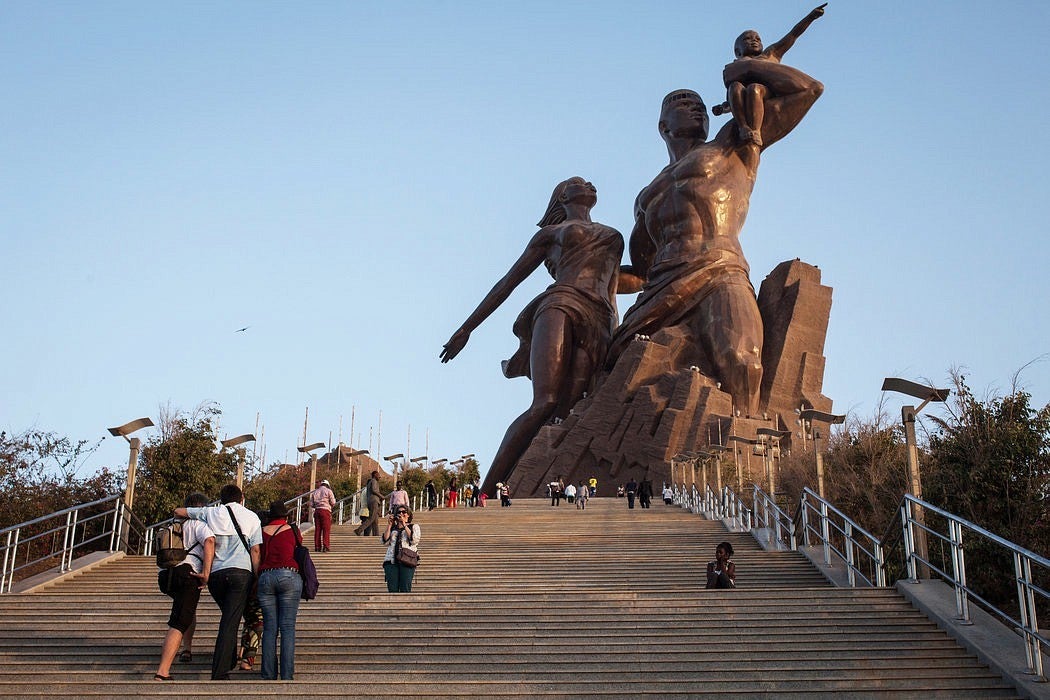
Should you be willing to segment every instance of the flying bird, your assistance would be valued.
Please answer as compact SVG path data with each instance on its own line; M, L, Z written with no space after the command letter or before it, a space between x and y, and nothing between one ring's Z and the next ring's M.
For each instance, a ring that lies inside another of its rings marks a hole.
M245 331L251 327L252 326L246 326L236 330L235 333L237 333Z

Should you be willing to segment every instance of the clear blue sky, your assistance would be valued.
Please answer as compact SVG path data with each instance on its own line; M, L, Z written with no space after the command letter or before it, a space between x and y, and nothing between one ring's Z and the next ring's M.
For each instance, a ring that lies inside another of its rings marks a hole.
M350 412L355 409L354 444L386 453L407 451L439 458L474 452L485 470L509 422L529 404L529 382L502 378L499 363L517 347L510 328L518 311L550 281L540 269L475 333L463 353L447 366L437 360L441 346L521 252L558 181L580 174L599 187L594 219L630 233L633 199L668 159L656 127L661 96L678 87L696 88L711 106L723 98L721 71L741 30L755 27L770 44L814 6L805 2L478 2L7 2L0 9L0 233L3 245L2 316L7 333L0 350L0 430L39 428L94 441L113 426L171 405L188 409L207 399L222 405L224 435L253 431L260 415L269 462L294 456L308 405L311 441L350 436ZM794 133L765 152L743 237L755 287L778 262L798 257L819 267L834 292L824 389L838 412L872 413L885 375L944 382L951 366L964 366L977 393L1008 390L1012 373L1050 350L1046 309L1048 132L1045 68L1050 62L1050 4L1033 2L833 2L784 59L824 82L827 91ZM1043 360L1020 376L1039 406L1050 400L1050 362ZM110 437L82 469L124 465L127 445Z

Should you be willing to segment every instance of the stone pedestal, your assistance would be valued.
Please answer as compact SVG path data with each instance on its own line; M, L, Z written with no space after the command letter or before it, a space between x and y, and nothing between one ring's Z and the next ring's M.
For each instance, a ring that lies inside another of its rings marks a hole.
M650 479L657 492L663 482L671 480L670 461L677 454L697 452L712 444L726 444L730 434L753 439L758 426L798 431L795 410L803 404L829 412L832 402L821 394L824 364L823 349L831 301L831 289L821 285L818 269L797 260L780 264L762 283L758 301L764 324L762 407L767 417L733 417L731 396L719 389L717 382L696 370L674 366L682 342L688 342L683 332L673 327L659 331L648 340L637 339L631 343L592 394L579 402L564 423L543 426L508 478L512 494L523 497L546 495L546 484L562 476L568 484L598 478L600 495L612 495L619 484ZM750 473L761 483L763 467L761 458L752 456ZM741 471L747 473L747 446L740 446ZM733 461L732 444L725 459ZM782 447L790 447L790 437L783 440Z

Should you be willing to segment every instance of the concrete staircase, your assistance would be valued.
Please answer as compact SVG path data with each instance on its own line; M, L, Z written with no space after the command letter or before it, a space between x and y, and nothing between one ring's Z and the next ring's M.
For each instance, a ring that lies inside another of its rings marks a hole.
M0 597L0 697L14 697L372 697L734 697L1017 698L1019 692L962 649L893 590L836 590L799 553L763 552L750 535L730 534L720 525L657 502L651 510L628 510L622 499L593 499L586 511L522 498L511 506L419 512L421 561L411 594L386 594L380 563L385 550L376 538L355 537L349 527L335 529L332 553L315 555L321 581L320 597L299 607L295 682L263 682L256 673L234 672L231 683L209 682L210 657L218 615L210 596L201 597L193 663L173 666L176 683L152 682L169 603L157 590L152 560L130 556L35 592ZM704 567L719 541L731 540L737 552L738 590L704 590Z

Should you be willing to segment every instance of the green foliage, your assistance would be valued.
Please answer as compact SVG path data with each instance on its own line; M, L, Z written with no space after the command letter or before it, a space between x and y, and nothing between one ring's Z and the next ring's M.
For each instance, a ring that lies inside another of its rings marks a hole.
M966 384L963 376L956 373L954 399L948 407L949 417L935 421L937 428L928 439L928 455L922 466L924 499L947 511L964 518L1008 540L1039 553L1050 551L1050 509L1047 497L1050 492L1050 405L1035 410L1028 392L1016 389L1008 396L979 401ZM975 536L966 540L967 581L989 599L1012 608L1016 594L1012 563L987 542Z
M255 475L244 487L247 507L257 510L266 510L274 500L285 501L306 492L310 487L310 466L308 462L301 465L272 464L268 471ZM323 478L328 480L337 500L352 495L359 487L356 473L348 474L338 469L319 465L316 477L317 485Z
M476 459L468 457L460 471L460 480L461 484L472 483L476 481L480 481L480 475L479 464Z
M235 481L239 456L236 452L224 449L217 451L214 425L222 411L214 404L201 405L190 414L179 411L161 417L159 433L152 436L142 450L139 459L134 512L146 525L170 517L174 508L180 506L188 493L199 491L211 498L217 498L221 487Z
M97 449L99 443L91 444L83 440L75 442L51 432L33 429L13 435L0 431L0 493L4 493L5 507L0 513L0 528L28 521L72 506L97 500L117 493L119 488L118 477L105 467L90 477L82 478L77 476L78 467Z
M399 474L403 487L409 494L411 498L415 498L422 492L426 482L430 478L427 472L422 467L414 466Z

